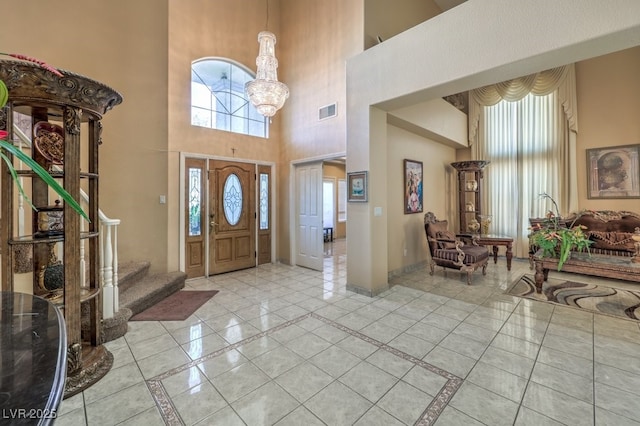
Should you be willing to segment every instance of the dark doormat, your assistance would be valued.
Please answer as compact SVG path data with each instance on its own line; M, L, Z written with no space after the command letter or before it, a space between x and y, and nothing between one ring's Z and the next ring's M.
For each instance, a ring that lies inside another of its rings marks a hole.
M535 300L576 307L587 311L609 315L627 319L640 320L640 291L635 291L591 284L586 284L578 282L549 279L543 286L541 294L536 294L534 276L525 274L513 283L505 293L514 296Z
M175 293L147 309L131 317L129 321L180 321L186 319L218 292L217 290L197 291L186 291L182 290Z

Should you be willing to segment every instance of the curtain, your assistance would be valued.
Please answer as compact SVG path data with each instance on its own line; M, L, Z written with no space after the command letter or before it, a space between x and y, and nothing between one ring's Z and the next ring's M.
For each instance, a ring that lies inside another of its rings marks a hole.
M575 134L577 130L577 120L574 65L569 65L474 90L470 94L469 135L473 158L491 161L485 172L484 211L493 216L491 232L514 236L514 254L519 257L527 257L529 217L541 217L552 207L538 196L546 192L557 201L563 215L577 209L577 195L575 147Z

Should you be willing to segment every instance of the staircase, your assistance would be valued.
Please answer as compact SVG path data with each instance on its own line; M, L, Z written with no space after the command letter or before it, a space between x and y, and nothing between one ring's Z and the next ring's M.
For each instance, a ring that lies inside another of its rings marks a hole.
M118 270L119 310L115 312L113 317L103 320L104 343L113 340L126 334L128 321L134 315L141 312L181 289L185 287L186 274L179 271L149 275L150 262L126 262L119 265Z

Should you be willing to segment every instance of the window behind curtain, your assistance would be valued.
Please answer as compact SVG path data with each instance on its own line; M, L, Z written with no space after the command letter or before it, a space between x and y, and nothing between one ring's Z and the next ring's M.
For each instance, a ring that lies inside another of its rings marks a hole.
M544 96L528 95L520 101L512 102L502 101L493 106L484 107L484 118L482 124L485 140L484 151L481 158L486 158L492 162L485 170L486 198L486 210L493 215L491 232L516 237L516 256L525 257L528 249L528 217L542 217L548 208L538 195L544 192L554 196L559 192L562 142L557 138L561 114L556 99L556 92Z

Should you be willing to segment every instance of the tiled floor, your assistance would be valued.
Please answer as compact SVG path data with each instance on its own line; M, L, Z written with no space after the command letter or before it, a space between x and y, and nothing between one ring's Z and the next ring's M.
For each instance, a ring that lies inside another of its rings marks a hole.
M640 328L637 322L506 296L502 292L523 273L530 273L527 261L515 261L511 272L507 272L504 257L489 265L486 277L476 271L471 287L459 272L437 270L433 277L424 269L395 278L390 289L374 299L346 291L345 241L326 244L325 271L321 273L298 267L273 265L187 282L187 289L216 289L221 291L187 320L180 322L131 322L128 334L106 345L114 355L114 367L99 383L63 402L56 425L153 425L157 424L216 425L408 425L417 424L456 425L640 425Z

